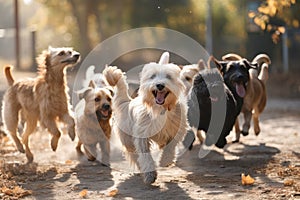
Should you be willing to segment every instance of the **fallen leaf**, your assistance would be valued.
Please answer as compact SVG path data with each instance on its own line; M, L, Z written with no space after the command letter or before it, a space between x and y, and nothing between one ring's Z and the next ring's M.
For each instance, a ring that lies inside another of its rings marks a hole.
M109 197L113 197L117 195L118 191L118 189L114 189L110 191L109 191L107 195Z
M69 164L72 164L72 160L67 160L66 159L65 164L71 165Z
M88 191L85 189L83 190L79 193L79 195L81 198L85 198L87 195Z
M245 175L243 172L241 175L241 179L242 185L250 185L254 184L254 180L255 181L250 175L245 176Z
M291 186L295 183L294 180L289 179L284 181L284 186Z

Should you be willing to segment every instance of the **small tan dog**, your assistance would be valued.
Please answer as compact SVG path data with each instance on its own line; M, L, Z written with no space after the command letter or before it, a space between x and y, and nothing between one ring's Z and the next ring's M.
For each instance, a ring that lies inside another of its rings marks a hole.
M260 115L263 111L266 105L267 100L266 89L266 82L268 78L268 68L271 63L269 56L265 54L258 54L252 61L252 63L257 63L261 70L260 71L259 76L256 69L250 69L249 72L250 78L247 87L243 105L241 112L243 113L244 117L244 122L243 126L242 131L240 130L238 117L235 124L236 138L234 142L238 142L240 138L240 132L245 136L249 134L249 130L251 121L251 118L253 118L254 132L256 136L260 133L259 120ZM221 60L240 60L244 58L236 54L231 53L223 56Z
M29 135L35 131L38 121L41 126L47 128L52 135L51 146L54 152L57 148L58 142L61 135L61 132L57 126L57 122L61 121L68 125L68 134L73 141L75 137L75 123L70 111L69 97L67 92L68 88L66 82L66 68L74 65L80 60L80 54L71 48L55 48L49 47L48 50L43 51L41 55L37 58L39 74L37 78L23 80L15 82L10 72L11 68L10 66L5 67L5 73L9 86L4 96L2 112L5 127L12 137L19 151L26 154L29 163L33 161L33 155L30 150L29 145ZM22 143L17 134L17 129L20 111L22 111L22 118L24 118L26 125L25 131L22 136ZM23 143L26 146L24 151Z
M97 157L97 149L96 145L99 143L101 150L101 161L103 165L109 166L110 153L110 143L111 131L110 120L112 113L112 108L111 104L112 96L112 92L110 89L103 87L96 87L93 81L91 81L89 87L82 92L79 93L79 98L85 101L84 109L82 113L76 113L76 132L78 136L79 140L76 149L78 153L82 154L81 147L82 143L84 148L86 155L90 161L94 161Z
M183 82L186 88L185 94L188 95L188 94L190 90L193 85L194 80L195 76L199 73L202 68L202 62L201 64L199 60L199 62L198 64L194 64L188 65L180 66L182 69L180 74L180 78Z
M168 64L168 59L163 55L158 63L150 63L145 65L141 73L140 86L137 97L131 99L128 93L128 86L126 78L121 70L116 67L106 67L103 73L108 83L115 88L113 100L115 122L114 124L115 130L119 135L122 143L126 148L129 158L139 169L142 172L145 184L151 184L156 180L157 174L154 160L151 154L151 143L154 142L163 150L160 160L160 166L167 166L171 164L175 158L175 146L181 141L185 134L188 126L187 119L187 106L185 94L185 87L180 78L181 69L176 65L172 64Z

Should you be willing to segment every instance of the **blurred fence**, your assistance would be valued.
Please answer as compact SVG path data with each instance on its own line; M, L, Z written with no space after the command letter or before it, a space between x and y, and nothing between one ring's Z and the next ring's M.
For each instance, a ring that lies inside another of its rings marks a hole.
M18 68L22 70L31 70L35 65L35 60L32 58L35 58L35 53L36 55L35 48L36 44L35 43L35 32L29 29L25 28L21 29L20 30L20 55L21 61L20 66L16 66L16 68ZM7 29L0 29L0 64L10 64L14 65L16 64L15 49L15 29L11 28Z

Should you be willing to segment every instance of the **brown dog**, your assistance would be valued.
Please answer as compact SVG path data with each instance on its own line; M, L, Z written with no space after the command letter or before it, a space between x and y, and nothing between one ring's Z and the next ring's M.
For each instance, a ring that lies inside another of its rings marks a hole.
M257 63L260 68L259 76L256 69L250 69L249 72L250 78L247 87L243 105L241 112L244 114L244 122L242 131L240 130L238 117L235 124L236 138L234 142L238 142L240 137L241 132L244 136L248 135L251 121L251 118L253 118L254 130L255 135L258 135L260 133L259 120L260 115L263 111L266 105L267 98L265 85L268 78L268 67L271 63L270 57L265 54L258 54L252 61L252 63ZM226 61L233 60L240 60L244 58L236 54L231 54L226 55L221 58Z
M80 54L71 48L55 48L49 47L48 50L43 51L41 55L37 58L39 74L37 78L24 80L15 82L10 71L11 67L9 66L5 67L5 73L9 86L4 96L2 112L5 126L12 137L19 151L26 154L29 163L33 161L33 155L29 148L29 135L35 131L38 122L52 134L51 145L54 152L57 148L58 141L61 135L61 132L57 126L57 121L62 121L68 125L68 134L73 141L75 137L75 125L73 117L70 114L70 110L69 97L67 93L68 88L66 82L66 68L74 65L80 60ZM19 120L20 112L22 110L22 119L24 118L26 125L25 131L22 136L22 143L17 134L17 128ZM23 143L26 146L24 151Z
M107 87L96 87L95 83L91 81L88 88L86 88L79 94L79 98L84 100L84 104L83 108L79 108L76 105L76 132L79 139L76 149L79 154L82 154L81 145L83 144L84 149L88 160L92 161L96 160L97 156L97 149L96 145L99 143L101 151L101 161L103 165L109 166L110 152L110 144L111 130L110 121L112 114L112 101L111 103L113 92ZM83 104L77 104L80 106Z

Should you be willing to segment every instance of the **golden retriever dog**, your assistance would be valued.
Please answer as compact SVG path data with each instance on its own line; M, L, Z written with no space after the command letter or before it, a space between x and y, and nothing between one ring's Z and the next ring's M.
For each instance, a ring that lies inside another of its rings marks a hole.
M110 89L103 87L96 87L94 82L91 80L89 87L85 89L79 93L79 98L84 99L85 105L82 113L76 113L76 132L79 139L76 149L78 153L82 154L81 145L83 144L84 149L88 160L93 161L97 158L97 149L96 145L99 143L101 150L101 161L103 165L109 166L110 152L110 143L111 131L110 120L112 113L112 108L111 104L112 98L112 92Z
M149 63L144 66L140 75L140 87L138 92L138 96L133 99L128 95L128 86L125 76L121 70L116 67L111 66L104 69L103 73L108 83L114 87L113 107L114 113L114 130L119 134L121 142L125 147L132 163L136 164L143 175L144 184L151 184L157 179L156 165L151 153L151 145L154 141L162 151L160 162L160 166L168 166L175 160L175 147L183 138L188 127L187 118L187 106L185 94L185 87L180 78L181 69L176 64L168 64L168 53L164 53L158 63Z
M6 130L9 132L19 151L26 154L28 162L33 162L33 155L29 147L29 135L35 131L38 122L52 134L51 145L53 151L56 151L61 132L56 123L60 121L68 125L68 134L73 141L75 137L75 125L73 117L71 115L69 100L68 89L66 81L66 68L73 66L80 60L80 54L71 48L55 48L49 47L48 50L43 51L41 55L37 58L38 66L38 75L36 78L17 81L14 81L10 71L12 67L8 66L4 69L9 86L4 96L2 112L4 122ZM22 110L22 117L25 121L25 130L22 136L22 142L21 142L17 133L17 128L19 120L19 114Z
M239 121L238 117L235 124L236 140L233 142L238 142L240 138L240 132L245 136L249 134L249 130L251 121L251 118L253 118L254 132L256 136L260 133L259 118L260 115L263 111L266 105L267 100L266 87L266 82L268 78L268 68L271 63L269 56L265 54L258 54L252 61L252 63L257 63L260 69L260 73L255 69L250 69L249 72L250 78L247 87L243 105L242 110L244 117L244 122L243 127L241 132L239 125ZM221 60L240 60L244 58L236 54L231 53L223 56Z

